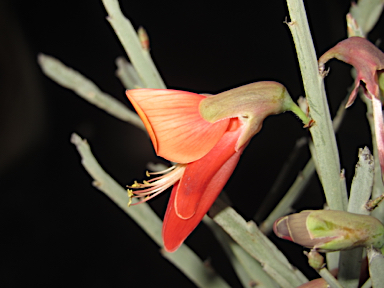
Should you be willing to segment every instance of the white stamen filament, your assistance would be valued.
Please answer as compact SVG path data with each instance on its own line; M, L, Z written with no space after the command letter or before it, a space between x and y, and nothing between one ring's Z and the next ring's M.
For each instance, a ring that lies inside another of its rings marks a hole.
M164 174L154 178L147 181L143 181L143 183L137 183L136 180L132 186L128 186L128 195L130 199L128 206L132 205L136 205L147 201L158 195L167 189L175 184L182 176L186 167L186 164L177 164L167 169L159 172L146 173L149 175L155 175ZM138 202L131 204L131 198L143 198ZM147 188L142 190L132 190L135 189L141 189L143 188Z

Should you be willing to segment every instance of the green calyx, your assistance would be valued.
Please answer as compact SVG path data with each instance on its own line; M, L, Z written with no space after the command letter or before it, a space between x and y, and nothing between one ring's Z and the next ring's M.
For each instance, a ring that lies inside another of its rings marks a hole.
M306 225L309 234L312 239L317 239L328 238L329 240L324 243L319 242L315 247L321 251L332 251L350 249L361 246L368 246L372 245L377 248L380 248L384 246L384 226L379 220L371 216L355 214L342 211L324 210L319 210L317 211L311 211L307 218Z
M263 119L270 115L281 113L287 111L292 111L299 114L303 113L293 101L285 87L280 83L272 81L260 81L226 91L213 96L209 96L200 103L200 113L205 120L212 123L225 118L237 117L250 118L250 117ZM303 120L309 122L308 118Z
M292 111L302 119L305 125L309 123L309 119L301 109L294 103L285 87L280 83L272 81L260 81L229 90L207 98L201 101L199 109L202 117L207 121L213 123L219 120L238 117L246 126L242 135L239 140L238 148L244 144L261 129L263 120L269 115L278 114L287 111Z

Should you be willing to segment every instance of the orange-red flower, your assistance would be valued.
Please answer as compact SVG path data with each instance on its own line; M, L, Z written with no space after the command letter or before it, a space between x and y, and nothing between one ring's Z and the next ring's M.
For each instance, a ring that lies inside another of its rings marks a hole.
M241 154L251 138L261 129L262 121L269 115L297 108L283 85L275 82L257 82L227 91L213 96L209 96L176 90L144 89L127 90L127 95L146 127L157 155L178 164L162 172L148 174L164 174L141 184L136 182L130 187L129 194L133 197L138 197L145 201L160 193L173 185L173 188L163 223L163 236L164 246L167 251L172 252L178 248L199 223L213 203L230 177L238 162Z
M374 124L375 122L376 142L378 147L379 157L382 173L384 173L384 127L382 107L382 103L380 95L380 89L378 79L384 68L384 53L366 39L361 37L350 37L340 42L321 56L319 59L319 68L322 73L324 70L324 64L333 58L338 59L353 66L357 70L357 75L355 81L355 87L351 93L346 107L352 105L356 98L357 91L360 86L364 89L364 95L372 101ZM362 81L365 85L359 85Z

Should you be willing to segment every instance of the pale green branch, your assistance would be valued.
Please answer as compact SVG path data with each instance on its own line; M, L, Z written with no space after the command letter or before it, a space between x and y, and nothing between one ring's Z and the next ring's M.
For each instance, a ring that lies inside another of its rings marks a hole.
M133 66L123 57L118 57L115 63L118 68L116 72L116 75L120 80L126 89L133 89L145 87Z
M294 288L308 281L300 271L293 268L284 255L276 247L257 227L253 221L247 222L233 209L218 198L209 212L209 216L220 226L246 251L253 257L260 262L264 269L281 287Z
M355 173L352 183L349 200L348 207L348 212L366 215L368 215L371 213L366 209L365 205L369 200L371 196L373 184L374 172L374 162L373 157L367 147L363 149L359 148L359 160L356 166Z
M365 102L367 109L367 113L366 113L371 132L373 150L374 160L375 158L374 165L374 176L372 192L372 199L375 199L381 196L384 192L384 185L382 179L382 175L381 168L378 155L378 151L376 139L375 125L374 124L372 106L372 101L365 96L366 95L362 95L361 99ZM372 211L372 215L378 219L383 222L384 220L384 204L381 204Z
M355 173L352 183L348 206L348 212L366 215L371 213L364 207L370 198L372 190L374 173L374 164L373 157L367 147L363 149L359 149L359 160L356 166ZM341 251L340 256L338 279L341 284L346 288L357 288L358 286L363 252L363 248L358 248L348 251Z
M308 184L311 178L315 171L316 165L313 157L307 163L302 171L299 173L294 182L279 203L262 223L260 226L260 230L265 234L271 233L274 221L283 216L287 214L292 210L292 206L302 194L305 188ZM346 111L345 106L349 97L349 94L340 104L337 112L332 122L334 131L338 131L344 117ZM286 173L284 172L290 170L293 163L293 155L291 155L288 160L275 182L279 182L279 178L281 182ZM271 198L270 194L279 188L279 184L278 183L273 186L271 190L268 194L268 197ZM296 144L295 148L295 152L291 154L296 154L301 144ZM296 142L300 143L307 142L309 141L302 141L305 139L301 139ZM310 147L313 147L313 143L309 142ZM270 201L266 200L267 205ZM264 201L262 205L265 205Z
M94 180L93 185L102 192L108 196L111 200L134 220L159 246L163 245L161 234L162 226L162 222L146 202L136 206L127 207L128 199L127 191L124 189L102 169L93 155L86 140L81 139L77 134L72 134L71 141L76 147L82 159L81 163ZM164 257L168 259L179 269L193 282L199 287L229 287L229 285L219 276L205 266L203 262L199 259L197 255L184 244L174 253L163 252ZM133 199L133 203L138 200Z
M302 0L287 0L291 21L288 25L293 37L296 48L304 86L311 116L314 121L314 125L310 129L313 140L316 153L315 157L317 161L319 170L318 173L321 180L328 205L333 210L346 210L347 206L347 193L343 184L340 180L340 170L339 155L328 106L322 77L319 73L316 55L309 28L304 5Z
M263 269L260 263L255 259L248 253L239 245L229 237L227 233L210 218L208 216L204 216L203 221L211 230L222 247L230 261L237 275L243 286L251 288L256 286L259 288L278 288L279 286Z
M145 130L145 128L141 120L137 114L130 110L123 104L111 96L103 92L91 81L73 69L66 66L61 62L53 57L42 54L39 54L38 61L44 73L53 80L62 86L72 90L84 99L117 118L130 123L139 128Z
M363 32L363 36L366 36L373 28L376 24L382 13L384 4L384 0L360 0L351 6L350 12L353 17L357 22Z
M384 275L383 271L384 263L384 256L380 251L375 249L376 248L367 248L367 252L369 264L369 270L371 278L373 288L379 288L383 286L384 280Z
M372 287L372 283L371 278L368 278L366 282L360 287L363 288L371 288Z
M276 204L279 198L279 192L282 188L282 184L295 164L298 156L301 155L301 150L308 142L307 137L302 137L296 141L296 143L287 160L284 164L275 180L273 185L266 195L254 217L253 218L256 223L261 223L262 219L264 222L260 225L260 229L266 234L272 231L268 228L271 227L268 222L276 220L279 217L283 215L290 210L290 204L284 207L279 207L278 212L276 211L277 209ZM315 170L314 167L312 172L307 179L300 172L294 183L289 190L291 190L297 181L308 180ZM270 210L275 207L272 212L268 215L267 215ZM286 198L289 192L283 197ZM290 195L288 199L293 199ZM267 220L264 218L268 216ZM276 214L277 218L274 218ZM303 188L306 186L304 184ZM280 206L281 200L279 204Z
M269 234L272 230L273 224L278 218L291 212L292 206L301 195L304 189L307 185L313 174L315 170L315 165L313 159L310 159L304 168L299 174L292 185L284 196L275 208L262 223L260 226L260 230L265 234Z
M102 0L105 8L108 13L108 20L113 28L120 41L130 60L145 86L144 88L154 88L165 89L166 87L156 67L151 58L148 50L143 49L137 34L131 23L123 14L117 0Z
M323 279L327 281L331 288L343 288L343 287L331 273L325 268L323 268L319 270L319 274Z
M363 248L359 247L352 250L344 251L340 251L339 270L338 276L338 280L344 288L357 288L359 283L360 274L361 268L361 264L363 256Z

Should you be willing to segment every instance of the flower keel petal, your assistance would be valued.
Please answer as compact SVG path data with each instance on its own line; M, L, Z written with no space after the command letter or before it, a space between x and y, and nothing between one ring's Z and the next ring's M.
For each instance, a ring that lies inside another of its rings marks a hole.
M169 252L175 251L195 228L207 212L222 190L235 168L246 145L242 147L236 153L234 149L240 130L231 132L227 132L222 139L212 150L212 151L203 158L193 163L188 164L188 166L193 165L188 172L184 174L182 179L174 186L168 206L163 225L163 238L165 249ZM195 187L191 191L188 186L179 186L183 183L187 183ZM191 174L194 174L193 181L189 181ZM212 163L217 161L217 165ZM221 155L220 159L217 158Z

